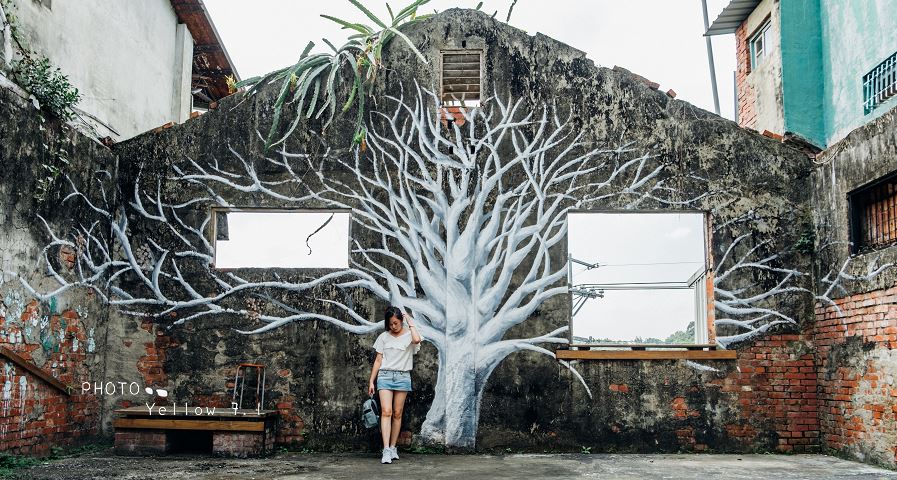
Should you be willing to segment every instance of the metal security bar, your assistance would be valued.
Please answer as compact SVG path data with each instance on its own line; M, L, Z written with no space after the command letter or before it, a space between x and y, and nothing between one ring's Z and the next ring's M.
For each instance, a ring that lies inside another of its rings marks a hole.
M876 107L897 94L897 51L868 73L863 76L864 114L868 114L873 111Z
M850 205L852 220L852 237L855 253L881 248L897 243L897 174L893 174L850 195Z

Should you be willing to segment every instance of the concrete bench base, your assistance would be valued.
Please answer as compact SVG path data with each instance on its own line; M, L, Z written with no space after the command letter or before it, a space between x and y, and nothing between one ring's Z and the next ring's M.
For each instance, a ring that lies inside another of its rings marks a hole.
M211 432L211 453L218 456L246 458L264 456L273 452L274 442L274 432L240 432L227 431L223 432ZM181 433L176 430L126 429L115 432L114 449L115 453L121 455L162 455L174 452L172 448L175 443L172 437Z

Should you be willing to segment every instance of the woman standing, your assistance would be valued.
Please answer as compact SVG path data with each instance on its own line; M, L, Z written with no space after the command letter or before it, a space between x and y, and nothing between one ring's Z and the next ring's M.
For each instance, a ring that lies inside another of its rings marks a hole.
M411 315L407 313L403 314L399 308L390 305L384 312L384 330L373 344L377 353L370 377L368 393L372 396L376 388L379 394L383 450L381 463L389 463L398 458L396 445L400 431L403 408L408 392L412 391L410 373L413 366L413 355L419 352L422 339L415 326ZM403 321L407 322L407 329Z

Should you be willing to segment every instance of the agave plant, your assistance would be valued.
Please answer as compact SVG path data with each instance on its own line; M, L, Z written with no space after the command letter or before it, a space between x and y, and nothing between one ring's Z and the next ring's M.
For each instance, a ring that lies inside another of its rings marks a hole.
M357 33L352 34L341 48L337 48L326 39L322 39L334 52L309 54L314 46L314 42L309 42L294 65L272 72L264 76L258 76L235 83L233 88L250 87L245 98L251 98L262 86L280 82L281 86L275 103L272 123L265 141L265 151L285 141L295 130L302 119L319 118L327 114L322 128L327 129L337 112L337 106L342 103L341 112L349 111L354 102L357 106L356 127L352 142L365 148L366 129L363 120L366 92L374 81L382 64L382 51L384 46L396 36L400 37L424 63L428 62L407 36L397 29L401 25L425 18L430 15L417 15L417 9L430 0L416 0L395 14L390 6L386 5L390 18L389 23L382 21L357 0L348 0L375 23L375 27L360 23L353 23L328 15L321 16ZM340 79L339 72L347 62L355 75L347 100L341 101L337 97L337 83ZM297 114L284 134L279 136L282 112L285 105L295 103Z

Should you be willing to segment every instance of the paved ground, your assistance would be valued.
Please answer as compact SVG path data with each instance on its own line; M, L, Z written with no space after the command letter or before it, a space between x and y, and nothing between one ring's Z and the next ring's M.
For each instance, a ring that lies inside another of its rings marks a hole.
M380 465L378 456L358 454L281 454L264 459L244 460L191 456L145 457L120 457L103 452L95 454L54 461L16 472L12 477L31 480L46 479L156 479L179 480L210 479L234 480L265 479L340 479L393 478L429 480L447 478L468 480L500 478L565 478L638 479L654 478L694 479L897 479L897 472L820 455L620 455L528 454L497 456L475 455L419 455L405 454L391 465Z

